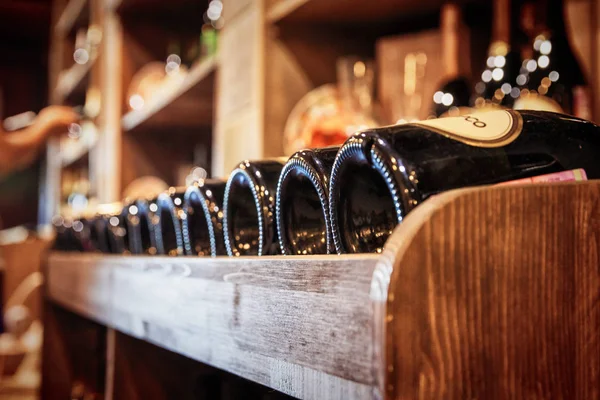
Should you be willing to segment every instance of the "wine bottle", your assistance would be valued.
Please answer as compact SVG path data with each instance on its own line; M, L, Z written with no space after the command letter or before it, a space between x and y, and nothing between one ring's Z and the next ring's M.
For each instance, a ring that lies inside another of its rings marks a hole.
M147 254L152 255L156 254L156 243L153 226L151 220L154 214L150 211L148 201L143 199L139 199L126 206L127 223L127 227L129 235L129 246L131 254Z
M493 15L492 38L488 51L486 67L482 73L479 82L475 85L476 98L473 105L477 108L501 106L511 108L520 91L516 84L516 80L521 65L518 42L520 38L519 31L519 17L520 9L516 3L510 0L493 0Z
M279 178L276 195L276 214L279 242L282 254L286 255L317 254L329 254L334 252L329 221L329 177L339 146L319 149L305 150L295 153L284 166Z
M548 112L531 111L499 110L388 127L358 133L343 145L337 155L332 171L330 186L330 212L334 243L338 253L353 252L380 252L393 229L412 209L430 196L448 190L468 186L492 184L568 170L583 169L590 179L600 178L600 128L592 123L576 118Z
M182 228L185 254L190 255L209 255L214 256L226 254L223 236L223 216L222 205L226 182L222 180L201 180L190 185L185 192L183 203L183 209L185 213L185 217L182 221Z
M129 253L129 245L127 232L126 217L121 211L120 213L108 214L102 215L106 222L107 229L108 245L110 253L115 254L124 254Z
M446 73L445 81L435 93L433 99L434 103L433 110L435 116L439 117L449 113L451 114L458 111L461 107L468 107L470 103L471 93L471 85L468 79L460 75L459 56L460 39L462 27L462 15L460 7L456 4L452 3L442 5L440 22L443 42L442 49L442 54L443 62Z
M94 252L99 251L98 246L95 240L95 231L94 220L86 217L82 217L73 220L72 224L72 228L73 234L75 238L78 243L78 247L80 247L82 252Z
M244 161L229 175L225 190L223 204L223 223L225 247L229 256L254 255L265 255L280 254L279 246L275 224L275 194L280 173L285 163L286 159L270 159L258 161Z
M73 222L70 218L59 216L55 216L52 221L55 232L55 239L53 249L60 251L72 252L83 251L83 247L76 236L72 226Z
M520 86L521 94L514 106L515 109L529 109L551 111L565 113L581 117L587 119L591 119L589 92L582 70L570 46L565 28L563 0L534 0L524 3L521 22L523 29L530 38L530 44L524 51L524 61L517 82Z
M182 207L183 203L184 189L171 187L168 191L160 194L157 199L156 204L157 208L153 220L153 225L157 254L174 256L183 255L183 240L181 228L181 218L183 214Z
M100 216L96 215L89 220L90 238L95 251L102 253L110 253L110 250L108 236L108 221L104 218Z

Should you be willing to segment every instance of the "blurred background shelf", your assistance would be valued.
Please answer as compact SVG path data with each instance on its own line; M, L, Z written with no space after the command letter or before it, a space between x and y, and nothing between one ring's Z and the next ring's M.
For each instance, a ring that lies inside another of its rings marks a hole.
M69 150L63 150L61 157L61 166L64 168L69 166L75 163L80 160L89 153L90 149L94 146L84 143L78 142L79 144L69 146Z
M55 101L59 103L63 103L67 102L76 105L80 105L84 104L86 91L89 85L89 82L92 69L96 61L96 58L91 58L86 64L74 64L68 69L62 72L57 81L55 92Z
M60 16L54 28L56 33L63 36L68 35L75 31L79 27L86 26L89 24L90 10L90 0L69 0L64 10Z
M158 128L173 128L181 127L190 128L211 126L213 115L213 98L215 75L218 63L218 56L210 56L192 66L184 80L178 88L146 105L140 110L132 110L125 114L121 120L124 131L128 131Z
M268 8L266 18L269 23L304 23L353 24L360 24L390 21L396 19L407 19L416 15L421 15L438 10L444 4L444 0L381 0L373 1L351 0L274 0Z

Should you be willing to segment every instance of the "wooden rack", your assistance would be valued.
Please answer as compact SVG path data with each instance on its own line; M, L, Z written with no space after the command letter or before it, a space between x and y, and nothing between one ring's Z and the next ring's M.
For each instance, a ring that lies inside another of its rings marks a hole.
M600 181L578 183L474 188L447 192L428 200L410 214L391 236L382 255L221 258L124 257L51 252L47 265L47 304L43 394L46 399L65 398L76 377L108 398L261 398L272 389L302 399L501 398L598 398L600 375L594 366L600 365L600 285L598 241L600 234ZM260 397L207 395L207 375L217 373L208 366L219 368L222 380L236 375L265 386ZM86 335L88 341L72 339Z

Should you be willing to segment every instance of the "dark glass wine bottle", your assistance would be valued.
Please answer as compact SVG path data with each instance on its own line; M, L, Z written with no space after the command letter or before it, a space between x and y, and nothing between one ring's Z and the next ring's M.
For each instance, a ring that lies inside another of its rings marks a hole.
M516 80L521 64L518 42L520 38L519 31L520 8L515 0L493 0L492 39L488 51L485 68L480 76L480 80L475 87L476 97L474 103L476 108L500 106L512 108L514 101L519 95L520 91L517 87Z
M329 219L329 177L339 146L319 149L305 150L295 153L288 161L281 172L276 193L276 217L279 241L281 252L286 255L327 254L335 252L332 240Z
M110 253L110 249L108 235L108 221L101 216L97 215L89 220L90 232L90 239L92 243L95 250L101 253Z
M178 256L184 254L184 249L183 238L181 228L181 218L183 214L182 205L183 207L183 199L185 188L177 188L171 187L168 191L160 194L157 199L156 204L157 208L153 220L153 225L157 254L162 255Z
M522 28L530 38L530 45L524 49L524 59L517 82L520 86L521 94L514 106L517 109L529 109L559 112L573 115L586 119L591 119L591 110L588 87L580 65L571 48L565 26L563 0L531 0L524 3L521 21Z
M72 219L60 216L55 216L52 221L55 232L54 249L59 251L76 252L85 251L80 241L77 237L73 228L73 223Z
M127 227L129 235L129 247L132 254L147 254L152 255L156 254L156 242L152 223L151 219L154 214L149 209L148 201L143 199L139 199L126 206L127 223Z
M183 209L185 213L185 217L182 221L182 228L185 254L202 256L209 255L214 256L227 254L225 248L223 237L223 214L222 207L226 181L209 179L196 182L189 186L185 192Z
M74 236L83 252L94 252L99 251L96 244L94 232L95 234L94 220L89 218L83 217L79 217L81 218L74 219L72 223L72 228Z
M129 253L129 237L127 233L127 228L126 215L121 211L102 215L106 222L109 249L111 254L124 254Z
M462 13L460 8L457 4L451 3L447 3L442 6L440 22L443 43L442 48L442 58L446 75L444 81L434 95L433 102L433 111L435 116L439 117L451 112L457 111L462 107L468 107L470 103L471 93L471 85L468 79L460 74L459 60L462 23Z
M432 195L452 189L469 186L490 184L570 170L583 169L589 178L600 178L600 128L592 123L559 114L535 111L498 110L459 117L423 121L418 123L393 126L361 132L348 140L339 151L332 171L330 187L330 211L334 242L338 253L380 252L393 229L413 208Z
M243 161L230 175L225 189L223 205L223 223L225 247L229 256L254 255L271 255L280 253L275 222L275 194L280 173L287 159L270 159L258 161Z

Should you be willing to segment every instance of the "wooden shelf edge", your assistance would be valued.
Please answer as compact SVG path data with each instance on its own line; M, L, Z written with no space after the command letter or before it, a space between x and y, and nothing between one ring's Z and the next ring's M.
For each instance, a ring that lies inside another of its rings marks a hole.
M90 0L70 0L60 16L55 26L55 33L60 35L64 35L70 31L77 20L86 7Z
M192 66L181 85L177 90L162 98L155 101L148 107L141 110L133 110L126 113L121 120L121 124L124 131L130 131L142 125L154 115L167 107L172 103L212 74L218 68L218 56L214 55L203 60Z
M586 339L600 337L600 309L597 300L600 289L600 257L597 240L600 235L600 180L579 182L478 187L447 192L429 199L407 216L389 240L374 273L371 296L374 303L375 361L379 398L463 398L474 392L483 397L522 397L531 392L530 382L536 382L535 397L593 397L597 392L599 377L587 374L589 366L600 364L600 341ZM575 381L557 383L552 376L578 376ZM502 370L485 370L489 365L503 365ZM461 369L464 380L451 373ZM556 337L557 329L570 334ZM548 358L538 357L539 354L553 354ZM537 368L525 367L534 362ZM442 396L438 388L445 388Z
M60 253L51 253L47 265L47 294L50 300L68 309L132 336L142 339L188 357L235 374L299 398L343 399L343 393L350 394L349 398L370 398L373 388L371 347L365 344L370 342L372 319L369 295L372 272L379 257L375 255L305 257L292 259L284 257L230 259L225 257L214 259L207 258L129 257ZM317 397L317 393L332 393L331 397Z
M81 144L76 145L76 149L71 151L67 153L61 153L61 167L64 168L69 166L77 161L90 152L90 151L94 146L95 143L87 143L77 142Z
M268 23L276 23L280 21L295 11L302 6L306 4L312 0L282 0L272 5L267 11L266 19Z

